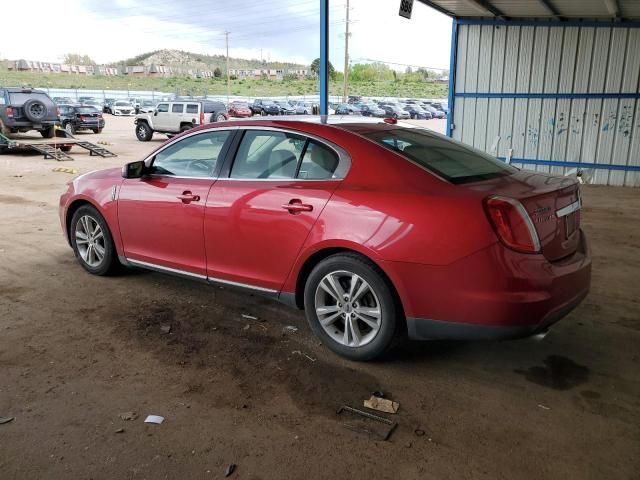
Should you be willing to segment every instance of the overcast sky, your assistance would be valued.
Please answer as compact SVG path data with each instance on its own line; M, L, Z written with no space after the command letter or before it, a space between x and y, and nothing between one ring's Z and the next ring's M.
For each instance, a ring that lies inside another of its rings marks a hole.
M224 54L224 30L230 31L230 55L234 57L291 61L308 64L319 55L319 0L66 0L62 1L42 0L17 1L5 0L2 10L2 36L7 40L0 43L0 58L59 62L64 54L69 52L87 54L99 63L117 61L153 50L171 48L199 53ZM420 66L448 68L451 30L451 19L416 1L411 21L398 16L399 0L350 0L351 29L350 56L353 62L371 59ZM346 0L330 0L330 59L338 71L343 69L345 10ZM405 66L389 65L399 70Z

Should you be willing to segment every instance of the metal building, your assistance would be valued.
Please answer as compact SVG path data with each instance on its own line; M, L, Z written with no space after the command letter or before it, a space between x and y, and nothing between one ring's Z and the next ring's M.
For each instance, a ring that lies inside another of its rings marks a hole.
M530 169L561 174L575 167L590 172L592 183L614 185L640 186L640 0L419 0L453 18L449 103L450 115L447 131L448 135L513 163Z

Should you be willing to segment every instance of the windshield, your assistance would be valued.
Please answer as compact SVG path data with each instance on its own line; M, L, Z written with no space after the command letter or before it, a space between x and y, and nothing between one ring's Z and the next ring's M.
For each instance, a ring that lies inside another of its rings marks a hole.
M269 100L266 100L261 102L263 103L261 104L266 105L274 105L274 102Z
M77 107L76 110L77 113L84 114L92 114L98 112L96 111L98 110L93 107Z
M481 151L471 148L442 136L438 136L418 128L410 128L398 127L390 129L365 131L361 134L383 146L404 156L419 165L447 180L455 184L474 182L512 174L518 170Z
M115 103L116 106L132 106L127 102L120 101Z
M248 104L246 103L243 103L237 102L232 104L232 106L236 108L248 108Z

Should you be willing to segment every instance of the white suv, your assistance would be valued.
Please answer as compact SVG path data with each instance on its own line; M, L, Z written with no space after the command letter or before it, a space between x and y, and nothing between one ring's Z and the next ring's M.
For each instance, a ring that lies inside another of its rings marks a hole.
M228 119L227 109L224 103L210 100L177 100L158 103L154 111L150 113L141 113L137 115L134 122L136 126L135 132L139 141L150 141L155 132L171 136L190 129L198 125L214 122L224 121Z

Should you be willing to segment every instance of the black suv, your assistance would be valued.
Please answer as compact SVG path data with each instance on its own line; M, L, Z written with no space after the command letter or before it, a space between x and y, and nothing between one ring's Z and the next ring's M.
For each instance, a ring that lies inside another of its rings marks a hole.
M24 88L0 87L0 132L4 135L20 132L27 132L31 130L38 130L44 138L53 138L55 133L55 127L59 122L59 114L56 104L44 91Z
M270 115L280 115L281 110L280 107L271 100L255 99L253 103L249 105L249 107L253 114L265 116Z
M96 108L91 106L59 105L60 111L60 118L62 125L66 132L72 135L81 130L91 130L97 134L101 133L105 123L102 113Z

